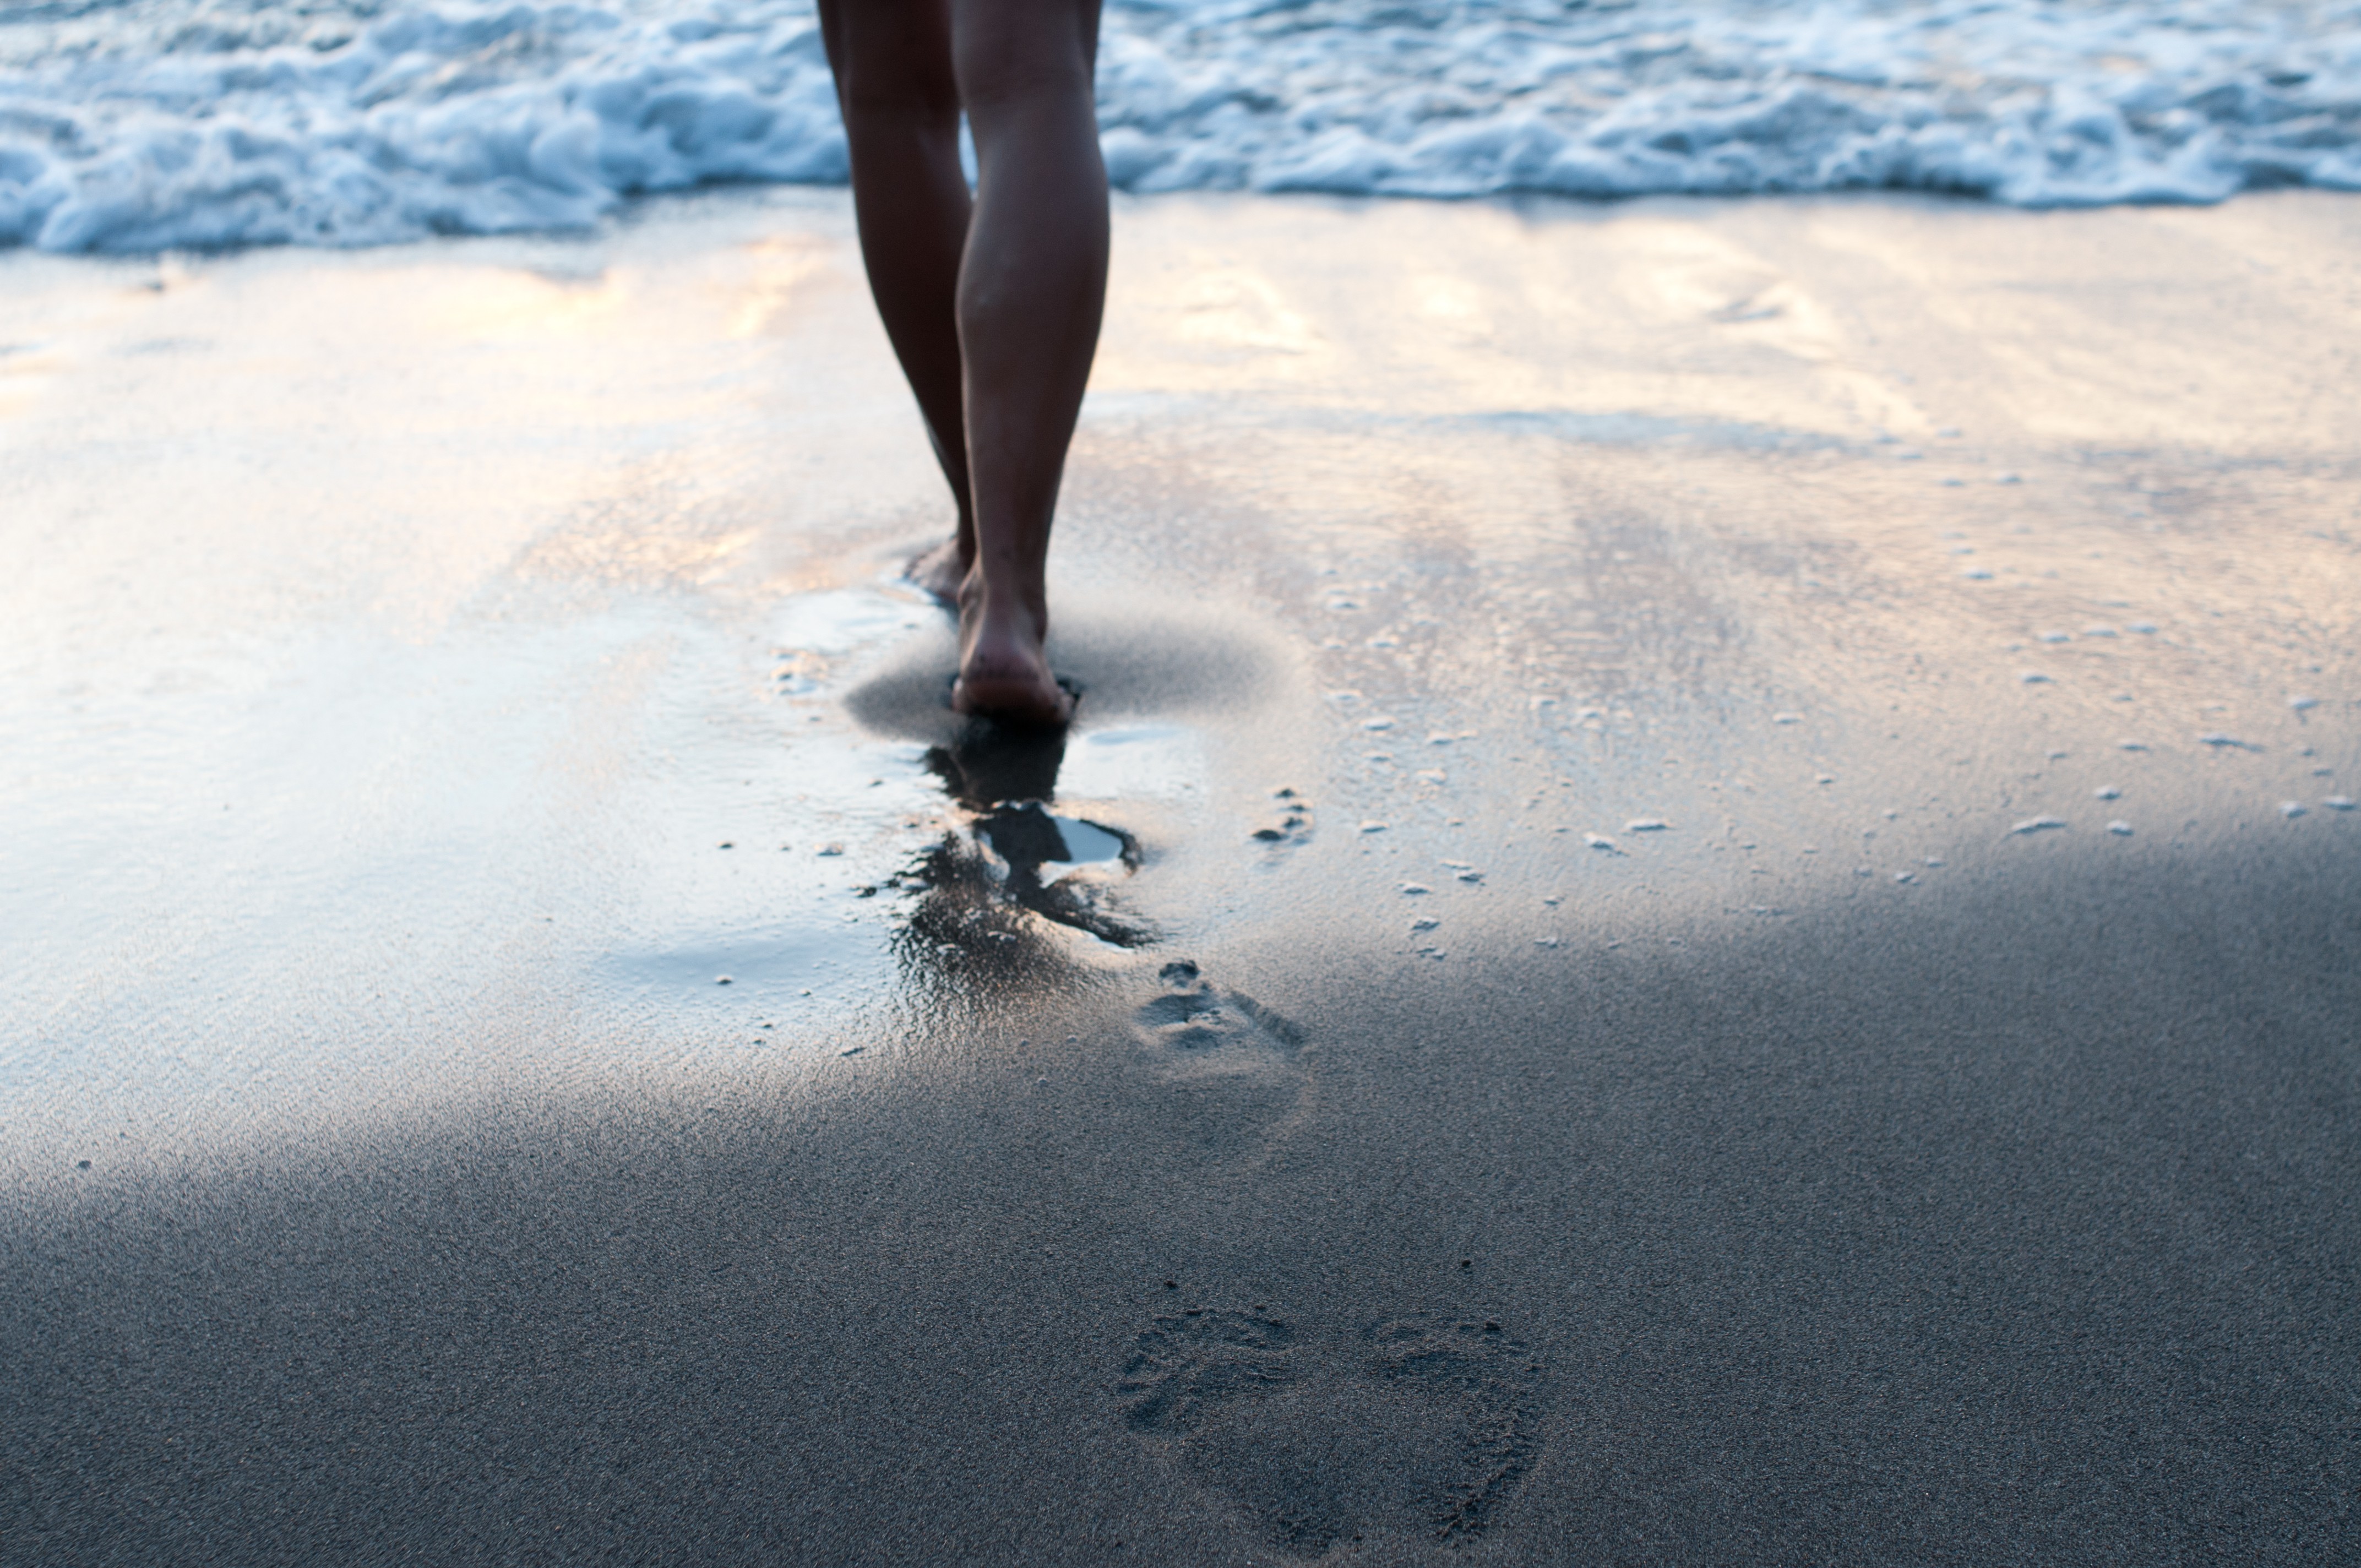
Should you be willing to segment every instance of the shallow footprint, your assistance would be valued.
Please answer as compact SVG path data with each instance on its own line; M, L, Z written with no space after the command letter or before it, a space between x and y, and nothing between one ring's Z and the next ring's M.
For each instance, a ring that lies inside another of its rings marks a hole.
M1142 1047L1142 1063L1158 1082L1148 1115L1160 1135L1196 1151L1256 1163L1304 1113L1312 1076L1304 1069L1304 1033L1290 1021L1242 994L1210 983L1193 962L1180 960L1161 966L1159 993L1132 1013L1132 1028Z
M1532 1402L1539 1366L1527 1345L1509 1335L1497 1320L1444 1321L1415 1316L1377 1325L1368 1332L1370 1373L1381 1381L1421 1387L1456 1413L1459 1444L1453 1473L1427 1517L1443 1536L1477 1533L1528 1469L1534 1451Z
M1160 1066L1191 1074L1252 1072L1291 1064L1303 1043L1301 1031L1293 1024L1240 993L1213 986L1192 961L1180 960L1163 965L1159 974L1164 991L1134 1013L1135 1030Z
M1534 1447L1536 1364L1527 1347L1492 1321L1403 1318L1334 1337L1309 1333L1259 1311L1194 1310L1159 1318L1138 1338L1118 1389L1126 1423L1200 1480L1233 1494L1276 1545L1298 1558L1314 1558L1374 1529L1447 1539L1480 1534L1531 1466Z
M1273 1387L1292 1381L1298 1376L1294 1332L1285 1323L1251 1311L1191 1309L1179 1314L1156 1318L1154 1326L1138 1335L1119 1391L1125 1401L1126 1421L1134 1430L1179 1436L1198 1430L1212 1405L1218 1405L1256 1386Z

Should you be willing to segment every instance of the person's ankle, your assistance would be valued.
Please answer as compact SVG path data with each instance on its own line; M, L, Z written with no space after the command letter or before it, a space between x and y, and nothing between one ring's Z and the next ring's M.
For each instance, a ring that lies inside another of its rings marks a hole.
M959 600L962 617L972 616L982 621L1001 624L1016 620L1030 626L1037 634L1046 634L1048 617L1045 593L1038 589L1013 588L994 583L980 571L972 570L960 589Z

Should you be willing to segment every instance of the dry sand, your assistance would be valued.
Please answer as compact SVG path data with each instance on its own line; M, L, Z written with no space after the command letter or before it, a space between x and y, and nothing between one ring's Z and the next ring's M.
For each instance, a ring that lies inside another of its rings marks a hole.
M1110 323L1060 523L1056 662L1088 690L1063 747L959 729L942 706L949 633L892 573L949 515L862 286L840 193L752 191L649 206L601 236L126 263L0 257L0 1557L17 1562L2310 1563L2349 1556L2356 1526L2361 1014L2361 199L2287 193L2208 209L2037 214L1911 199L1491 206L1171 198L1121 206Z

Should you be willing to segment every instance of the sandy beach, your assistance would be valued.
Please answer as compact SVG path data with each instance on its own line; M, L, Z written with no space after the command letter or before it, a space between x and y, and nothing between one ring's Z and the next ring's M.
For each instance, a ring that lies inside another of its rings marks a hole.
M2313 192L2048 214L1916 197L1433 203L1199 195L1117 199L1110 312L1052 555L1053 660L1084 692L1069 736L1006 735L950 713L950 628L896 573L949 527L949 505L866 294L842 192L753 188L644 203L593 235L116 260L0 253L0 1558L11 1563L2323 1563L2350 1556L2361 1474L2361 197Z

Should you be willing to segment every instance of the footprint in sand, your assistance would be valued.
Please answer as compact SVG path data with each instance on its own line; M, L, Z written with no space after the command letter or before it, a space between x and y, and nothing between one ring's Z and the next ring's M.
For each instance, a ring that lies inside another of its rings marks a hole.
M1118 1391L1126 1425L1199 1481L1232 1494L1279 1548L1298 1558L1314 1558L1375 1530L1448 1539L1480 1535L1514 1491L1534 1458L1538 1362L1497 1320L1410 1317L1325 1335L1254 1310L1193 1309L1157 1319L1137 1340Z
M1302 1043L1302 1032L1293 1024L1240 993L1213 986L1191 960L1167 962L1159 972L1162 992L1135 1012L1134 1029L1161 1067L1189 1074L1251 1072L1292 1063Z
M1134 1011L1131 1023L1147 1069L1159 1083L1157 1124L1167 1135L1200 1152L1253 1159L1267 1152L1303 1112L1312 1076L1304 1069L1304 1034L1291 1022L1242 994L1211 983L1193 962L1182 959L1161 966L1159 993Z

